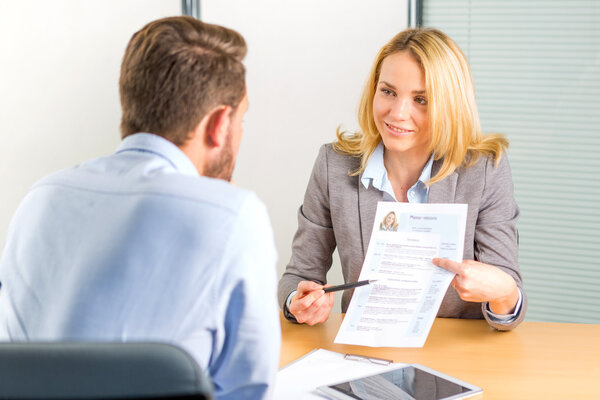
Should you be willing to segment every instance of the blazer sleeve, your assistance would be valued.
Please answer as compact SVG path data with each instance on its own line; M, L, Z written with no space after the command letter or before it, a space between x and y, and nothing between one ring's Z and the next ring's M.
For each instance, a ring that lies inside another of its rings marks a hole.
M502 323L492 319L487 312L488 302L482 303L482 312L485 318L491 326L499 330L511 330L523 321L527 307L527 297L523 287L522 278L518 261L518 232L516 226L516 222L519 216L519 209L513 196L513 185L510 167L505 153L497 166L492 159L487 158L485 170L485 185L482 195L481 204L475 228L474 247L475 260L496 266L513 277L522 295L521 307L517 315L507 323Z
M332 264L332 256L336 243L331 220L328 184L328 166L327 147L332 144L326 144L321 147L313 168L305 194L303 203L298 210L298 228L293 239L291 258L279 282L278 289L278 299L285 316L288 320L295 321L294 317L287 309L285 303L290 293L296 289L299 282L305 280L309 280L325 284L326 280L326 275Z

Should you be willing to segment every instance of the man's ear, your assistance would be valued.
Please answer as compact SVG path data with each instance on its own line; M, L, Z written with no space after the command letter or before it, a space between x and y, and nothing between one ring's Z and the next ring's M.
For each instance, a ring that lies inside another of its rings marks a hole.
M204 118L207 118L205 138L205 144L210 147L221 147L225 142L229 129L231 118L232 108L231 106L221 105L211 110Z

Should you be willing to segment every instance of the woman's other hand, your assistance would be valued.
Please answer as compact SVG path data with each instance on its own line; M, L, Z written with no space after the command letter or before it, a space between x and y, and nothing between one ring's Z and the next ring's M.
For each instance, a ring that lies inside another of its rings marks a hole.
M294 316L299 323L305 323L309 325L313 325L324 322L328 319L330 313L334 303L334 293L324 293L323 288L327 287L311 281L301 281L298 285L297 292L292 298L289 306L289 310Z

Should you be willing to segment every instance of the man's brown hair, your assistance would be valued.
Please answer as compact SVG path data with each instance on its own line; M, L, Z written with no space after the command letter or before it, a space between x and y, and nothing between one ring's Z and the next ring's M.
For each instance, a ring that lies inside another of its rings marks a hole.
M239 33L221 26L204 23L191 17L183 16L160 19L150 23L134 34L128 45L122 62L119 86L122 109L121 131L123 138L140 131L159 135L179 146L185 143L189 134L212 108L221 105L228 105L235 109L245 95L245 69L242 62L247 50L245 41Z

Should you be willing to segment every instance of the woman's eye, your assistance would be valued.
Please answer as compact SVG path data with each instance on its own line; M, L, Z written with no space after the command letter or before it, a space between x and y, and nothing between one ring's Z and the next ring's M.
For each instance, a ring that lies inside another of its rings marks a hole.
M380 90L384 95L391 96L395 95L396 94L392 91L386 88L381 88Z
M427 105L427 103L428 103L426 98L422 97L421 98L420 96L415 98L415 102L417 102L419 104L423 105Z

